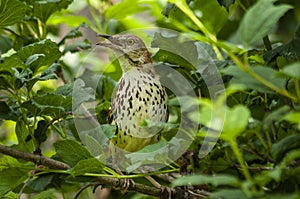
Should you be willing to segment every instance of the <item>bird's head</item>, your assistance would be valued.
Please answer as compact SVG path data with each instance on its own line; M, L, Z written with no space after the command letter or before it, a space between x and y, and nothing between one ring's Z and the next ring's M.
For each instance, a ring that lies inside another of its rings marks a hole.
M128 65L128 64L134 66L138 67L147 64L151 63L151 60L150 55L143 41L138 37L134 35L128 34L119 34L111 36L109 35L103 34L99 34L96 36L104 38L108 41L106 42L98 42L97 45L107 47L113 50L115 54L119 57L119 60L122 59L121 62L128 62L123 64Z

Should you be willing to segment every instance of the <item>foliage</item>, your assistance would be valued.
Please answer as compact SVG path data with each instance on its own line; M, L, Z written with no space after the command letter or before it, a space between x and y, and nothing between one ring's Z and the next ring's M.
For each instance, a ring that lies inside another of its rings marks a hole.
M151 48L159 48L152 57L156 65L169 67L186 79L189 86L176 93L169 89L169 123L160 124L145 121L145 125L161 125L163 129L163 141L146 147L137 153L128 155L135 164L127 167L130 172L141 164L157 160L167 160L160 152L169 144L173 155L181 151L175 147L188 145L188 151L194 155L180 157L161 168L159 172L180 172L182 176L171 183L159 180L163 184L172 187L186 186L194 190L203 190L207 198L298 198L300 185L300 135L300 54L299 41L300 29L297 25L299 18L299 2L290 0L212 0L208 1L194 0L171 0L167 2L155 0L127 0L114 4L109 1L89 1L79 4L70 0L49 0L41 1L19 0L0 0L0 106L1 144L25 152L46 156L72 166L69 170L56 170L25 160L19 160L9 156L0 156L0 198L17 198L20 193L35 198L74 198L81 188L104 176L124 178L102 163L108 158L104 155L108 140L114 136L115 126L105 124L109 110L111 96L121 72L117 61L108 64L94 53L95 38L86 38L82 32L105 33L114 34L139 28L151 30L144 39ZM181 127L181 119L185 116L192 123L199 124L199 128L187 127L185 133L193 138L192 143L175 135ZM174 74L162 70L160 74L164 83L170 82L177 88L183 88L180 80ZM141 183L149 185L143 174L132 174ZM87 188L79 197L93 197L92 188ZM153 26L173 31L153 33ZM139 193L126 195L122 197L141 198L145 197ZM75 13L88 7L84 17ZM189 96L185 91L191 87L195 94ZM69 32L59 33L67 24ZM89 66L82 71L81 65L84 61ZM217 143L210 147L207 137ZM119 191L110 197L121 197ZM87 120L90 126L80 125ZM220 92L212 95L214 89Z

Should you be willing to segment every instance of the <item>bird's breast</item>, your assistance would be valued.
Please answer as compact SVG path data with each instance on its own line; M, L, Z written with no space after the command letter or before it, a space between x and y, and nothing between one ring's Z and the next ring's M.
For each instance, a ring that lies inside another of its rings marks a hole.
M133 70L125 73L120 80L116 88L114 96L112 102L112 114L114 121L118 127L124 134L139 138L150 138L159 133L161 129L156 125L151 125L154 127L147 127L146 122L155 122L153 123L165 122L167 119L167 96L164 88L161 84L158 77L148 73L142 72L139 70Z

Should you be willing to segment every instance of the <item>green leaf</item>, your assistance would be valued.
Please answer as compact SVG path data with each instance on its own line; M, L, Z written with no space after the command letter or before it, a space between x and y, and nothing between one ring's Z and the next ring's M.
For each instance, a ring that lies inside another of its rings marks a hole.
M272 4L277 0L260 0L248 10L244 16L241 22L240 26L238 30L238 36L242 42L243 41L246 46L250 45L266 36L271 29L284 14L284 13L288 11L293 6L281 4L276 6Z
M247 197L243 191L239 189L222 189L217 191L216 191L210 194L211 198L215 198L230 199L249 199L249 197Z
M295 134L288 136L284 138L278 142L272 145L271 150L271 152L272 156L277 163L284 155L285 154L289 151L293 149L298 148L300 147L300 133L296 133L298 134Z
M127 172L131 172L135 170L143 165L148 165L155 164L160 163L158 164L164 163L167 161L168 155L167 142L163 141L162 141L157 142L157 143L149 145L145 147L139 151L127 154L125 156L131 161L130 166L126 167Z
M70 83L68 84L64 84L64 85L57 88L55 92L55 94L61 95L64 96L72 96L73 89L74 85L74 83Z
M1 170L0 173L0 196L1 196L10 191L11 191L18 186L23 183L23 181L27 179L28 177L28 170L20 168L12 167L10 168Z
M5 27L6 26L14 25L15 24L21 21L25 15L26 8L25 4L17 0L1 0L0 3L0 29Z
M101 173L103 171L104 165L98 160L94 158L90 158L88 159L82 160L77 163L73 168L69 170L71 175L74 176L82 175L86 173Z
M109 140L113 137L115 137L114 132L115 134L116 129L116 125L104 124L95 128L88 130L80 132L82 142L83 142L86 147L94 157L103 155L104 153L104 148L107 147L110 142Z
M173 181L172 184L173 187L178 186L189 185L193 185L210 184L216 187L219 186L225 185L237 187L240 185L240 182L237 177L231 175L219 174L217 175L211 175L213 176L207 175L197 175L187 176L183 176Z
M300 119L299 121L300 116L300 112L294 111L292 111L288 113L283 117L283 120L285 120L291 123L295 123L298 124L298 129L300 129Z
M56 63L55 63L51 65L46 69L38 76L31 79L27 82L27 86L26 84L28 90L31 90L34 84L39 81L45 81L51 79L57 79L57 77L56 73L59 69L60 68L60 64Z
M44 191L41 191L37 194L33 195L35 196L31 198L34 199L54 199L58 198L58 193L56 189L52 188L48 189Z
M43 54L34 54L30 56L29 56L26 61L25 64L25 66L29 66L35 62L41 57L45 57L45 55Z
M33 190L39 192L47 189L47 187L52 181L54 177L54 175L52 174L47 174L45 175L41 175L37 178L36 178L28 183L28 187L29 187Z
M284 68L280 71L284 74L292 78L299 79L300 79L300 64L299 62L295 62L297 63L294 63L290 65L284 67Z
M222 73L228 75L233 76L233 77L230 81L231 84L241 84L248 88L249 89L258 90L256 91L262 92L273 93L273 91L264 85L254 78L249 74L243 71L239 68L236 66L231 65L221 70ZM285 78L280 76L278 71L276 71L268 67L264 66L253 66L251 69L256 73L267 81L271 83L281 89L285 89L286 80Z
M38 1L33 1L33 15L40 19L43 23L47 23L46 22L51 15L55 12L59 11L68 7L68 5L72 3L72 0L51 0L43 1L45 0L40 0Z
M85 87L85 82L81 79L76 79L74 83L72 95L73 97L73 108L71 109L75 110L84 102L85 102L96 99L95 98L95 93L93 89L89 87Z
M56 151L55 159L57 159L68 164L72 166L75 166L79 161L90 158L92 157L86 148L81 145L80 143L73 140L62 140L55 143L54 144Z
M106 10L105 15L108 20L111 19L122 19L127 17L128 16L136 14L144 11L151 8L141 4L138 0L124 0L112 6L111 6ZM126 10L126 12L123 11Z
M39 68L44 67L48 67L49 65L53 65L50 67L54 67L53 63L60 58L61 54L55 42L50 41L52 40L47 39L42 41L31 44L24 47L19 51L4 59L4 61L1 65L0 71L8 72L13 75L23 83L31 81L29 84L29 88L39 79L35 78L32 79L33 76L37 74ZM15 85L16 88L19 88L21 86L12 80L7 79L8 83ZM40 80L46 80L41 78ZM45 72L50 72L46 70ZM49 69L52 70L53 68Z
M231 108L227 108L226 113L224 125L223 129L223 133L221 135L222 138L226 140L232 140L234 139L242 133L246 128L248 124L249 116L250 118L250 113L249 109L242 105L236 105L235 107Z
M32 114L39 115L48 115L54 117L60 117L65 114L71 111L72 107L72 98L68 96L66 97L61 95L55 94L49 94L48 93L44 94L35 96L30 100L22 104L21 107L27 108Z
M60 58L61 54L56 43L51 41L50 39L47 39L40 41L26 46L20 50L17 54L20 59L24 63L26 63L30 65L30 69L35 73L39 68L43 66L47 66L58 60Z
M194 3L190 3L190 7L194 12L197 16L197 13L202 13L198 15L198 16L203 23L204 25L211 33L216 34L218 33L228 20L228 15L229 15L224 8L219 5L217 1L210 1L197 0L192 2ZM211 13L213 12L214 14Z

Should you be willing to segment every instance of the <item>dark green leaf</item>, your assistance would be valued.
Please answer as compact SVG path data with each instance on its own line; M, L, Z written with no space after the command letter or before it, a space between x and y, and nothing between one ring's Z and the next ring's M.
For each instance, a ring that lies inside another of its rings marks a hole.
M35 148L34 143L32 139L29 139L30 137L29 131L24 121L20 120L18 120L16 124L15 130L18 140L18 149L31 153L35 150Z
M248 10L243 18L238 31L238 36L242 42L243 42L247 45L250 45L266 36L271 29L284 14L287 11L292 8L290 5L286 5L282 4L276 6L272 4L277 0L260 0Z
M47 189L47 187L51 182L54 176L52 175L54 174L50 174L46 175L41 175L37 178L29 182L28 187L29 187L33 190L39 192Z
M284 155L284 154L293 149L298 148L300 147L300 133L298 133L286 137L278 142L272 145L271 150L272 158L273 156L274 160L278 162Z
M73 140L62 140L55 143L54 144L56 151L55 159L57 159L66 163L72 166L75 166L79 161L90 158L92 157L85 147L84 148L82 144Z
M11 111L9 106L8 106L6 102L2 101L0 101L0 118L2 119L6 119L10 118L7 116L9 115Z
M39 144L43 142L47 139L47 133L46 135L49 126L49 122L45 120L40 120L38 123L37 127L34 131L34 136L36 140L37 140Z
M230 175L226 175L218 174L220 175L215 175L211 176L207 175L200 175L184 176L173 181L172 185L173 187L178 186L189 185L193 185L210 184L214 186L220 186L225 185L237 187L240 185L240 182L237 177Z
M1 0L0 3L0 28L4 28L5 26L9 26L19 22L22 20L25 15L26 8L25 4L17 0Z
M270 63L274 61L276 61L276 59L282 56L282 57L291 62L297 61L300 55L300 47L299 42L300 44L300 38L296 37L289 42L290 43L284 44L273 49L265 52L264 57L264 61L265 59L266 63Z
M0 35L0 41L1 45L0 48L0 52L1 54L5 53L12 48L13 48L13 43L11 39L5 35ZM0 23L1 25L1 21Z
M43 23L47 23L46 22L51 15L55 12L59 11L63 9L66 9L71 2L72 4L72 0L48 0L46 1L33 1L33 15L40 19Z

